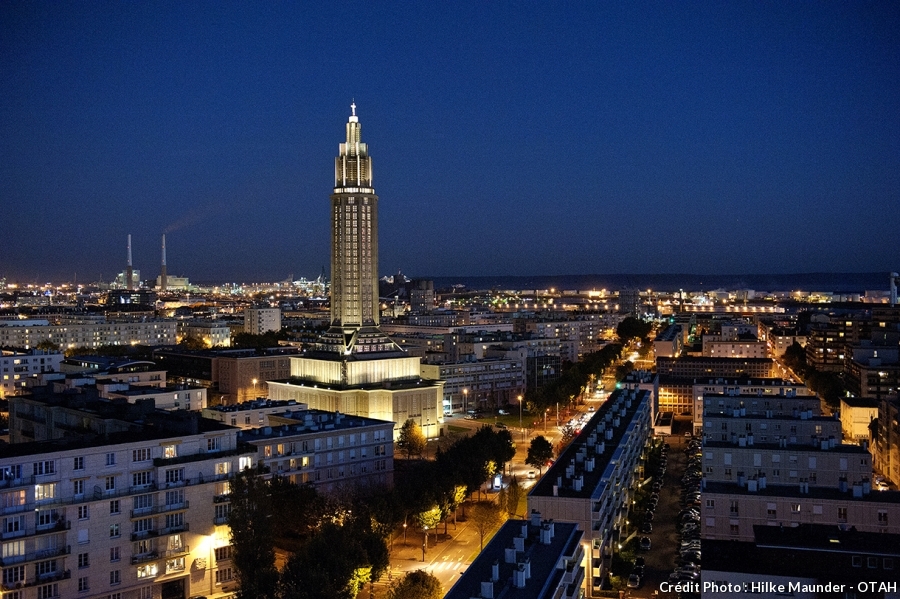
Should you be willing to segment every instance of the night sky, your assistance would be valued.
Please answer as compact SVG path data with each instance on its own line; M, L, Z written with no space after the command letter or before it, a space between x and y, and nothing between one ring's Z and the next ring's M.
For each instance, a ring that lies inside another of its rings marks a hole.
M758 273L891 271L900 268L900 3L761 1L741 2L21 2L0 2L0 276L21 282L110 279L125 266L127 233L132 233L135 265L146 279L159 273L160 235L167 232L168 272L198 281L262 281L317 276L329 263L329 207L334 161L353 99L373 161L374 186L380 198L380 272L420 276L627 273Z

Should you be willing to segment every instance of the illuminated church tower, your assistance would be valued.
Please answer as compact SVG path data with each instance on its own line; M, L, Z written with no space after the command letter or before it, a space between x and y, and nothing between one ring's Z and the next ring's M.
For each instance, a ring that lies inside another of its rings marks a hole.
M366 144L361 142L361 126L355 113L356 105L351 103L351 115L346 125L346 142L339 144L339 154L335 160L335 184L331 198L331 327L321 338L320 351L343 355L380 353L383 357L385 352L402 354L402 350L378 329L379 317L378 273L378 238L377 234L378 198L372 186L372 163Z
M268 381L270 399L292 399L314 408L394 421L396 434L403 423L410 417L418 422L428 437L439 436L443 422L443 381L421 378L420 358L410 356L379 329L377 212L378 199L372 186L372 165L366 144L361 142L361 130L355 104L351 104L351 115L346 125L346 141L340 144L335 164L335 185L331 194L330 213L332 232L331 263L331 325L321 336L314 349L291 359L291 379L284 381Z

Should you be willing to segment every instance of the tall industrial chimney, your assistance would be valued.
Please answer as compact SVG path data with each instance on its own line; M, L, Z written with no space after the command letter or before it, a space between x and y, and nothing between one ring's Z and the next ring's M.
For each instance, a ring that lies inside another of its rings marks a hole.
M896 272L892 272L890 275L890 305L898 305L898 296L897 285L900 280L900 275Z
M127 248L127 256L126 279L126 289L130 291L133 290L133 272L132 253L131 236L129 233L128 237Z
M162 258L160 278L160 291L165 292L167 288L166 254L165 235L164 233L162 236Z

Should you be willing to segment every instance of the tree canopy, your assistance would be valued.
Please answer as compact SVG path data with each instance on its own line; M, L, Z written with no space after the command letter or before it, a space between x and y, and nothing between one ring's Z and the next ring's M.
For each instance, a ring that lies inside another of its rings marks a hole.
M553 458L553 448L552 443L542 436L538 436L531 441L526 458L525 463L538 469L542 474L542 468Z
M648 336L652 330L652 323L646 322L634 317L627 317L619 323L616 329L617 335L622 343L626 343L632 339L642 339Z
M426 445L426 439L422 430L418 423L412 419L407 419L402 426L395 444L398 449L406 454L407 460L412 455L420 455L424 452Z
M501 512L497 504L491 501L480 501L475 503L471 510L471 519L475 530L479 533L481 546L482 551L484 547L484 539L487 533L498 526L502 520Z
M444 596L440 581L434 575L422 570L418 570L410 572L391 588L388 593L388 599L440 599Z

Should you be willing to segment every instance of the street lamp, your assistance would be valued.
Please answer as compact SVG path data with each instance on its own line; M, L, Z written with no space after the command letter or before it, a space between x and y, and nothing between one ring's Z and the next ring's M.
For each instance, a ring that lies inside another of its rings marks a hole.
M253 390L254 396L253 398L255 401L256 397L256 386L258 381L255 377L252 381L254 392Z
M407 524L405 520L403 525L404 541L404 545L407 545Z
M468 414L467 413L467 397L469 390L466 388L463 389L464 401L464 415Z
M525 431L523 426L522 417L522 409L523 397L524 396L520 395L518 397L520 409L520 428L522 432L522 438L523 444L525 441Z
M427 542L428 526L423 527L424 531L423 550L422 556L423 554L422 561L425 562L425 554L427 547Z

